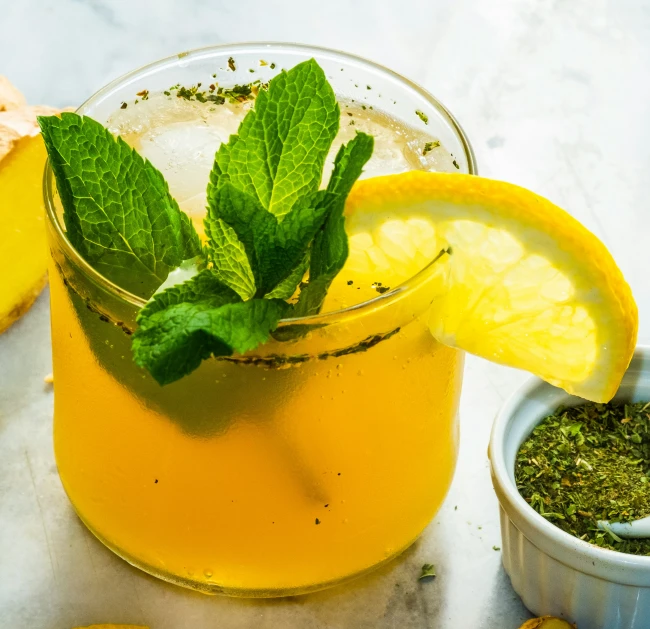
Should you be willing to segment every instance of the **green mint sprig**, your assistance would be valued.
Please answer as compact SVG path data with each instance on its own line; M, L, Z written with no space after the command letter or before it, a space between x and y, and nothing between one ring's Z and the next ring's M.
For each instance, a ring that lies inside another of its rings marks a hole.
M137 363L147 368L160 384L168 384L191 372L198 367L203 360L213 356L228 356L235 352L244 353L267 341L270 333L289 309L289 305L284 301L276 299L254 299L244 302L237 293L221 282L211 270L203 270L191 279L155 295L140 312L138 316L139 327L133 337L133 351Z
M153 294L175 267L201 253L201 245L188 217L177 206L160 171L94 120L73 114L39 119L64 208L64 219L72 244L99 271L120 286L150 300L138 314L133 349L135 363L147 369L162 386L194 371L204 359L249 351L266 342L282 318L319 313L331 282L344 265L348 252L343 213L346 197L373 151L373 137L360 133L339 151L327 189L319 191L325 160L339 128L340 111L333 91L318 63L311 59L272 79L268 91L260 91L253 109L244 118L237 133L218 149L208 185L203 270L187 281ZM308 270L310 278L294 304L287 303L296 293Z
M209 190L219 188L223 180L229 180L235 188L256 198L261 206L280 219L291 210L301 198L308 197L319 189L325 160L339 127L340 110L332 89L319 65L313 59L299 64L287 72L283 72L270 81L268 91L260 90L253 108L243 120L236 135L231 136L227 144L222 144L217 151L214 166L210 176Z
M327 198L328 208L327 218L312 243L309 270L309 284L301 293L294 311L294 316L302 316L314 314L320 311L330 285L345 263L349 252L348 240L343 213L346 199L354 183L361 174L363 167L372 154L374 143L373 137L362 133L357 133L354 139L340 148L335 159L334 168L327 189L330 194Z
M63 113L59 116L38 117L63 208L68 237L75 248L94 268L114 283L140 297L149 298L170 272L184 260L200 255L201 247L199 238L190 220L170 194L168 185L161 173L120 138L116 138L97 121L71 113Z

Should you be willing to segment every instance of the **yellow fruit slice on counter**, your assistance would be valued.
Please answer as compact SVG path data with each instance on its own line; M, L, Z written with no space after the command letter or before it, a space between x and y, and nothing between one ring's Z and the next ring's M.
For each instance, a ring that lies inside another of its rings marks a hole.
M577 629L576 625L570 623L565 620L549 616L545 616L538 618L530 619L521 625L520 629Z
M53 109L46 107L30 107L25 105L22 96L4 77L0 77L0 266L2 279L0 283L0 334L5 330L29 309L46 283L46 263L48 254L45 238L42 180L46 154L36 121L36 116L56 113Z
M18 141L10 153L0 163L0 267L2 274L0 285L0 333L6 329L30 307L46 283L47 246L45 240L43 196L42 191L42 175L46 158L44 145L39 135L32 137L28 136Z
M434 336L447 345L458 347L498 363L524 369L576 395L596 401L607 401L614 395L635 348L638 323L637 309L631 291L611 255L599 240L571 216L542 197L520 187L475 176L412 171L408 173L362 180L355 185L346 205L346 228L350 236L350 255L341 276L343 282L348 276L385 278L383 284L394 287L415 274L441 252L446 251L435 264L447 265L440 281L447 285L433 304L430 327Z

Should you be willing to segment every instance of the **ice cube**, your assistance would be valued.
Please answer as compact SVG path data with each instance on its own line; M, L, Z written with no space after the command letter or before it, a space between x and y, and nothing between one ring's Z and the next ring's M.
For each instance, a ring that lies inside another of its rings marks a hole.
M224 139L219 130L202 122L181 122L150 130L140 138L140 153L159 169L169 184L172 195L181 203L205 190L216 151Z
M205 193L215 154L219 146L238 130L238 126L250 107L249 103L225 103L220 105L191 101L173 96L169 97L162 94L152 94L149 99L117 111L108 122L110 130L120 135L143 156L160 170L168 183L172 194L182 208L190 214L203 213L205 209Z
M409 140L404 149L404 154L409 164L409 170L423 170L435 172L447 172L449 173L458 172L458 168L454 163L454 158L440 141L424 135L419 135Z

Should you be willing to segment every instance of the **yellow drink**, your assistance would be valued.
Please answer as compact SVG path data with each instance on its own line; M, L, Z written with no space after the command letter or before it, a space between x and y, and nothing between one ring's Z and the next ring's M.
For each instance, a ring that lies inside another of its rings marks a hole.
M414 541L440 507L452 478L457 449L457 410L462 372L462 354L436 342L426 324L435 268L424 269L398 293L379 296L372 286L379 279L352 266L344 270L329 297L329 310L348 304L350 287L362 287L356 300L379 297L356 308L280 325L276 339L249 355L206 361L191 375L163 388L132 362L130 337L141 302L106 282L77 256L65 239L50 202L52 338L56 388L54 430L56 459L63 484L79 516L106 545L135 565L159 577L204 591L246 596L275 596L310 591L351 578L393 557ZM310 325L308 334L291 341L292 327Z
M99 364L86 336L89 332L108 342L109 351L130 360L129 340L120 329L74 308L60 279L54 272L51 289L56 390L55 447L62 482L80 516L105 543L129 560L161 576L211 590L262 594L308 590L363 571L401 551L417 537L441 504L451 480L457 450L455 421L462 366L460 354L435 342L422 319L414 321L398 333L365 352L302 363L286 369L213 361L178 384L186 390L177 410L188 418L176 421L153 408L148 408ZM194 426L188 402L195 395L199 405L213 409L214 424Z

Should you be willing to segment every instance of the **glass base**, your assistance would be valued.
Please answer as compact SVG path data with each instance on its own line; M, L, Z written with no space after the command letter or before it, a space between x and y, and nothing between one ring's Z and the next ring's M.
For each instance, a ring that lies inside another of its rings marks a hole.
M307 594L347 583L365 575L391 562L409 548L421 535L422 531L414 538L391 555L364 569L341 578L325 582L290 588L272 589L260 589L234 588L213 583L207 583L182 577L158 569L131 556L115 546L94 530L75 508L76 514L88 530L105 546L119 557L134 567L152 576L172 584L200 592L209 595L219 595L243 598L277 598Z

